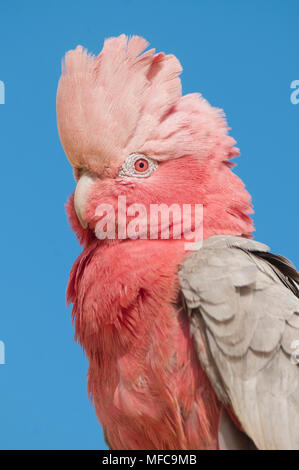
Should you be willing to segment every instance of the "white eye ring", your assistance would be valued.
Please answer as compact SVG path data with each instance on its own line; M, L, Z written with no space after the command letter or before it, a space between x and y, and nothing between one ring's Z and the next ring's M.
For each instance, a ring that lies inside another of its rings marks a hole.
M120 177L133 177L144 178L149 176L158 168L158 163L144 155L139 153L134 153L129 155L127 159L123 162L118 175ZM147 163L147 168L141 171L136 169L136 163L139 160L143 160Z

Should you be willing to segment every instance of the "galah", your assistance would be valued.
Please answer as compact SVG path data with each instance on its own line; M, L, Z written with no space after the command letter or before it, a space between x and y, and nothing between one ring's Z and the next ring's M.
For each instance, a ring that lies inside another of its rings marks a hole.
M77 186L67 205L70 223L84 249L71 270L66 299L72 304L76 338L85 350L89 361L88 390L110 449L157 449L161 450L210 449L299 449L299 305L298 292L299 273L285 257L271 254L267 246L252 239L251 201L243 183L233 172L230 159L239 155L222 111L213 107L199 94L182 95L180 78L181 66L175 56L148 50L146 41L142 37L122 35L105 41L103 49L96 58L80 46L66 54L57 94L57 115L59 135L66 155L73 168ZM165 228L159 218L155 237L149 237L151 221L143 215L138 219L144 230L132 237L125 230L133 219L132 214L126 221L120 237L118 232L124 214L119 209L120 196L126 201L126 206L142 205L148 212L153 205L168 207L200 204L203 212L202 243L195 249L187 249L182 224L174 237L174 218L168 220L169 237L162 236Z

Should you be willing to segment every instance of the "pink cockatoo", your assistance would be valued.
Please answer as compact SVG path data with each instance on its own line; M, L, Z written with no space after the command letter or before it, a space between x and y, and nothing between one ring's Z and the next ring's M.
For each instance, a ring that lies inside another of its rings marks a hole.
M143 38L122 36L106 40L101 54L94 58L80 46L66 54L57 95L57 114L59 134L65 152L73 168L77 186L67 205L70 222L84 249L71 270L66 299L72 303L76 338L83 347L89 360L88 392L92 399L108 445L113 449L275 449L299 449L299 369L298 360L299 324L298 273L289 261L280 256L271 254L267 246L253 240L250 197L241 180L232 172L230 159L238 155L234 139L228 135L228 128L222 111L213 107L198 94L181 95L181 66L176 57L146 49L148 44ZM119 237L119 227L123 221L119 203L120 197L125 198L126 206L140 204L149 212L152 205L177 206L200 204L203 208L203 242L197 250L186 250L186 240L175 231L174 217L168 219L169 238L161 236L165 233L160 218L156 226L156 237L148 237L151 222L144 215L138 219L143 228L138 236L128 236L126 230L133 218L129 215ZM101 236L106 225L106 236Z

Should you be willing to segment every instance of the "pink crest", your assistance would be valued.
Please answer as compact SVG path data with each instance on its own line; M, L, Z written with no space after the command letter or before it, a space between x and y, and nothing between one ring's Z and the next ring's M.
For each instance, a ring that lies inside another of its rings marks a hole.
M89 54L80 46L66 54L57 94L57 114L58 128L62 144L67 156L74 168L87 166L98 172L106 166L117 168L130 153L141 152L159 160L191 155L203 158L225 160L238 154L238 150L232 147L236 141L227 135L227 125L222 111L214 108L197 93L181 97L181 84L179 76L182 70L180 63L174 55L156 54L154 49L144 52L148 45L145 39L135 36L129 39L124 34L116 38L106 39L102 52L96 57Z

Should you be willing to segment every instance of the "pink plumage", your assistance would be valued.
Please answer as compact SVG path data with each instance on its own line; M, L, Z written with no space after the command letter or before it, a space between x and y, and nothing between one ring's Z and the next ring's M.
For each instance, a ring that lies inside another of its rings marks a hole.
M204 238L217 234L229 234L250 237L253 227L248 213L252 212L249 195L240 179L232 173L229 159L238 155L234 139L227 135L228 128L222 111L214 108L198 94L181 96L180 64L175 57L150 50L146 52L147 42L138 36L128 39L124 35L105 41L102 52L96 57L90 55L80 47L67 53L57 93L57 120L62 145L78 179L86 170L94 179L84 207L84 218L88 228L81 227L75 211L73 196L69 199L68 212L72 226L83 246L83 251L72 268L67 294L68 301L73 303L76 337L86 351L89 360L88 389L109 444L113 449L212 449L218 446L217 434L220 406L208 379L198 361L189 331L189 325L181 307L177 271L186 254L183 240L98 240L94 232L97 221L96 208L99 203L111 204L117 212L117 198L125 194L128 205L138 201L147 207L153 203L204 204ZM133 152L139 152L160 163L157 171L145 180L130 179L130 184L117 177L120 166Z
M106 40L102 51L96 58L88 53L80 46L66 55L57 95L57 116L59 132L62 144L71 163L75 168L87 164L96 170L104 161L120 163L131 153L137 150L148 155L155 159L162 160L190 155L204 159L225 160L238 155L234 139L227 135L227 125L222 111L212 106L198 94L192 94L182 97L179 75L182 69L178 60L172 55L158 54L152 49L142 54L148 43L142 38L134 37L129 40L123 35L118 38L113 38Z

